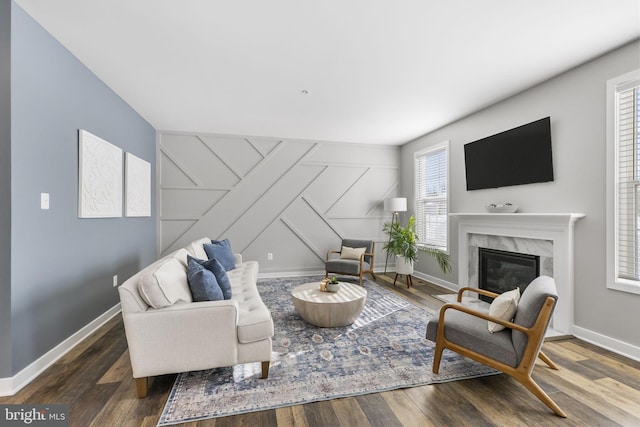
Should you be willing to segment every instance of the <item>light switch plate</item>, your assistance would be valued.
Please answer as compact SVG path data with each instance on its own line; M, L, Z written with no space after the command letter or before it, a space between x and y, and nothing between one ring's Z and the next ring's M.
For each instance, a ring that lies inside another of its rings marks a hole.
M41 209L45 210L49 209L49 199L50 201L49 193L41 193Z

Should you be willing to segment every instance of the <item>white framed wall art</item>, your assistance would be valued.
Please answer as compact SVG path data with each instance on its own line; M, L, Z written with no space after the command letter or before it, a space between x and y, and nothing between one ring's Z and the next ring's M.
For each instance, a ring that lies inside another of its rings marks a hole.
M79 129L79 150L78 217L83 218L99 218L122 217L123 160L122 149L96 136L85 130Z
M151 164L148 162L128 152L125 155L125 216L130 217L151 217Z

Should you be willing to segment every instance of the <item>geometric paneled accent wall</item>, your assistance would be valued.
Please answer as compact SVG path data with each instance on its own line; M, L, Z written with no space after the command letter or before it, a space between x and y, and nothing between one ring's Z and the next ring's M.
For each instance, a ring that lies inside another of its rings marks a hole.
M242 254L247 259L260 261L260 273L297 273L323 271L326 254L329 249L338 249L342 237L369 239L377 241L376 267L384 267L384 255L381 250L386 237L381 231L383 223L390 220L390 213L383 211L383 199L399 195L399 177L400 149L396 146L353 144L220 135L177 134L164 132L159 135L159 248L162 255L201 237L229 238L234 251ZM267 259L268 252L274 256L272 260Z

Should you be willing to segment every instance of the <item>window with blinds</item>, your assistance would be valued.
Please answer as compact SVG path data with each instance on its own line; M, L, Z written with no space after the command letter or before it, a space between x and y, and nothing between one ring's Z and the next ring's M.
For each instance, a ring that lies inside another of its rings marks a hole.
M618 237L617 241L618 253L618 271L620 277L635 280L640 280L640 260L638 252L638 245L640 234L639 222L640 182L640 88L636 86L618 93L617 111L618 169L617 207Z
M419 244L431 246L446 251L448 240L448 142L446 142L417 153L415 157L416 231L418 238Z
M613 194L611 206L608 206L608 242L607 259L608 270L613 272L614 277L608 281L608 287L640 294L640 69L608 82L608 152L608 191Z

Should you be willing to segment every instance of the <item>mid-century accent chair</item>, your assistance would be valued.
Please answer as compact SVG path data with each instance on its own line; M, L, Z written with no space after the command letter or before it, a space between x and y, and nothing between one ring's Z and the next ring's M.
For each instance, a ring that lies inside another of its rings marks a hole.
M362 275L369 272L375 281L375 277L373 270L374 260L375 242L368 240L342 239L341 250L328 250L325 268L326 272L325 278L330 274L334 274L358 276L360 285L362 285Z
M539 276L528 285L520 298L514 318L512 322L502 320L460 304L464 292L475 292L495 299L499 294L480 289L465 287L458 291L458 303L446 304L440 309L439 315L427 323L426 338L436 343L433 366L433 372L438 373L443 350L449 349L500 371L511 376L522 384L560 417L566 417L565 413L540 387L531 377L537 356L553 369L559 369L540 349L558 297L554 280L546 276ZM488 329L488 321L504 326L503 330L491 333Z

